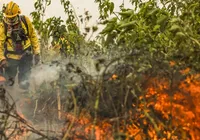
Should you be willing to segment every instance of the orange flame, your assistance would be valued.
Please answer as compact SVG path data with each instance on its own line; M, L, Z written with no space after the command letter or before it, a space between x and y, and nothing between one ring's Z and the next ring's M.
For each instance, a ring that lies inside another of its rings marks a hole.
M148 88L147 92L148 92L147 96L156 95L157 98L155 103L154 104L154 109L161 113L164 118L168 120L171 118L172 120L171 125L175 127L180 128L189 132L191 139L192 140L199 140L200 138L200 83L199 78L200 80L200 75L195 75L189 77L185 80L179 84L179 86L178 90L170 89L168 82L164 81L162 82L165 86L158 85L154 86ZM165 132L169 134L167 135L171 135L174 133L172 132ZM185 69L187 70L182 73L188 73L189 69ZM158 83L155 79L153 83Z

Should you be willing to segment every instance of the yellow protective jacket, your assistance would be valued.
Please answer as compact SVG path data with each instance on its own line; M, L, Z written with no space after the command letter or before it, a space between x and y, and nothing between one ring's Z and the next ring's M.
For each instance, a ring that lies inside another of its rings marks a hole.
M18 60L21 59L21 58L23 54L14 54L8 53L6 54L8 55L4 56L5 47L4 49L5 43L6 43L8 52L11 51L13 52L14 51L14 47L13 47L11 38L8 38L7 41L6 40L7 36L6 38L5 31L6 33L5 29L4 24L2 21L0 24L0 61L4 59L9 58ZM38 38L36 33L30 20L26 15L25 18L25 19L27 23L29 32L28 39L25 41L23 41L23 50L24 50L30 47L31 45L32 47L32 53L35 54L39 54L40 52L40 48ZM24 28L25 32L25 34L27 34L27 30L26 27L22 21L21 20L22 28Z

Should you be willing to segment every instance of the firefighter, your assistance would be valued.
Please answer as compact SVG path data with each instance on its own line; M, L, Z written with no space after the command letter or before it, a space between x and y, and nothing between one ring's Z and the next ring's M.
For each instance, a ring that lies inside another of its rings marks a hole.
M62 26L57 26L57 27L53 32L53 39L51 43L53 47L51 48L55 51L60 53L62 57L67 57L69 53L70 54L72 51L72 47L71 49L70 44L67 39L67 31L65 25L60 25Z
M54 50L58 50L59 48L59 54L60 52L61 56L65 58L66 57L67 57L71 50L69 43L65 38L61 37L60 37L58 41L59 42L54 42Z
M30 71L34 61L35 64L38 64L40 60L40 48L38 38L35 30L30 20L27 16L21 15L21 11L18 5L12 1L7 4L8 5L3 6L3 19L1 23L0 24L0 65L2 69L3 67L5 71L5 75L8 81L14 81L17 74L18 74L18 83L20 88L24 89L28 89L30 83L28 82L28 78L30 75Z

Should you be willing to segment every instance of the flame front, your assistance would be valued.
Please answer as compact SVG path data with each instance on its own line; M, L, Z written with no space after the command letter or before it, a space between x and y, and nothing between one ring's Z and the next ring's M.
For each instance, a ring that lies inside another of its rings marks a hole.
M141 140L146 139L144 138L155 140L165 140L170 139L174 140L185 139L196 140L200 140L200 80L200 75L188 76L185 80L174 83L170 83L169 79L161 78L152 78L148 84L148 86L146 89L146 93L138 98L139 102L140 102L135 112L130 109L127 119L119 119L120 127L120 133L128 140L132 139ZM96 140L113 140L115 132L113 126L114 123L110 121L98 120L98 122L94 127L92 117L84 114L83 116L76 120L73 126L72 132L78 136L83 134L88 139L93 129L95 132L95 136ZM189 72L188 68L186 71L182 71L182 74ZM77 137L72 137L77 140L82 139ZM133 103L133 107L136 107L135 103Z

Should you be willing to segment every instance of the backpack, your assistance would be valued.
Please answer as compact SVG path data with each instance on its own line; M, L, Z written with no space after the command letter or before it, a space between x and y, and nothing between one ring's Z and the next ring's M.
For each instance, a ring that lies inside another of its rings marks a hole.
M27 31L28 32L24 35L28 36L29 34L28 25L24 15L20 15L19 18L20 22L24 22L22 23L24 24ZM5 48L4 53L5 57L7 53L16 54L18 54L18 53L11 51L9 51L7 50L7 46L5 42L4 47ZM6 40L10 37L7 36L7 29L8 31L7 27L8 28L7 24L3 21L4 26L5 30ZM21 54L20 52L19 55L20 54Z
M24 24L26 28L27 32L27 34L26 34L28 37L29 33L28 24L27 23L24 15L20 15L19 17L20 21L22 21ZM5 35L7 35L7 25L3 20L3 22L5 29Z

